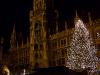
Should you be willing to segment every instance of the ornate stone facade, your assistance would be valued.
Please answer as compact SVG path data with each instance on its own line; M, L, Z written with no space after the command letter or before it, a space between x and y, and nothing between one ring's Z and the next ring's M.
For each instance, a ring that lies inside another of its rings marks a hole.
M47 10L48 5L47 4L48 4L46 0L33 0L33 10L30 11L30 16L29 17L30 17L30 37L29 38L27 38L27 43L26 44L24 44L22 39L22 44L20 45L18 44L18 41L16 40L16 30L14 25L13 31L11 35L11 41L10 40L11 48L10 48L11 58L10 59L11 59L11 63L14 64L17 69L20 69L21 66L24 66L25 69L25 66L27 66L28 65L29 69L32 69L32 68L45 68L45 67L51 67L52 66L54 67L54 66L65 66L65 58L67 58L67 52L69 50L70 47L70 42L71 42L72 36L74 31L74 28L71 28L69 29L69 28L68 29L65 21L65 30L62 31L60 32L58 32L58 25L57 25L58 24L57 21L54 20L54 21L52 20L52 22L49 22L49 19L48 19L48 13L47 12L51 12ZM91 34L95 45L95 44L98 50L98 53L97 53L98 58L100 58L100 20L95 20L95 21L92 21L91 18L89 17L89 23L87 23L87 27L90 32L90 34ZM51 26L52 24L55 24L56 27L55 30L56 30L55 34L50 34L49 27L48 27L48 23L51 23ZM100 64L98 64L98 69L100 70ZM50 13L49 13L49 16L50 16ZM57 23L54 23L54 21ZM19 66L19 67L16 67L16 66ZM52 15L53 13L51 13Z

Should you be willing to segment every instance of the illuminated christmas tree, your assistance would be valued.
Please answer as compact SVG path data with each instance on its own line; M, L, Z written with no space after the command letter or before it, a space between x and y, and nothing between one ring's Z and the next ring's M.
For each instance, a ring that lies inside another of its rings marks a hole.
M66 67L68 67L73 70L76 70L81 71L85 69L89 69L89 72L93 73L93 72L97 71L97 67L98 59L96 56L96 50L91 37L88 30L86 28L82 21L79 19L77 19L75 26L75 30L73 35L73 39L72 39L71 43L70 47L71 46L69 50L68 51L68 57L66 61Z

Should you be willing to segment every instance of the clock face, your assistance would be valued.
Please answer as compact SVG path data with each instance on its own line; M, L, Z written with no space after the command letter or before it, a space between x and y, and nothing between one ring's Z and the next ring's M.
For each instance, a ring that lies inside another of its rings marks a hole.
M41 38L41 26L42 26L40 21L37 21L35 24L35 30L34 28L35 32L35 37L38 42Z

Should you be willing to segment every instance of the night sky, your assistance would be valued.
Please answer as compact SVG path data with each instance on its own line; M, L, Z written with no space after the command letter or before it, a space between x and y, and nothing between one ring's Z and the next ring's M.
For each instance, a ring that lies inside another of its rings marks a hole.
M16 25L16 29L17 33L18 35L21 31L24 38L25 36L25 39L27 34L28 36L29 30L29 18L28 20L29 14L28 15L29 11L32 7L32 0L26 0L28 1L22 0L3 0L1 1L0 2L0 37L3 37L4 39L4 46L3 44L4 48L4 52L8 51L8 50L10 46L9 47L9 42L12 30L14 23Z
M7 52L9 48L9 42L12 30L14 24L16 24L16 27L17 33L18 35L21 31L24 38L26 38L28 34L29 37L29 35L29 10L32 9L32 0L1 0L0 3L0 37L4 37L4 52ZM71 17L72 19L75 15L75 9L77 9L79 15L82 15L80 16L85 17L87 14L87 12L91 12L91 14L93 19L100 18L100 9L99 2L95 0L94 1L92 0L54 0L55 2L55 8L59 10L59 12L61 20L67 20L67 19L71 20Z

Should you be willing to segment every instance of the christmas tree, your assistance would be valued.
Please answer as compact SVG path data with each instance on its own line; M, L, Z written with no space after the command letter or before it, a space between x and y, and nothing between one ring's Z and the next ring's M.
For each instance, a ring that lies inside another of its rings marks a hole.
M70 49L68 51L68 57L65 59L67 59L66 62L66 67L68 67L73 70L76 70L81 71L85 69L89 69L89 72L95 72L97 69L98 58L96 56L96 50L91 37L88 30L86 28L82 21L79 19L77 19L75 26L75 30L73 36L73 38L70 45Z

